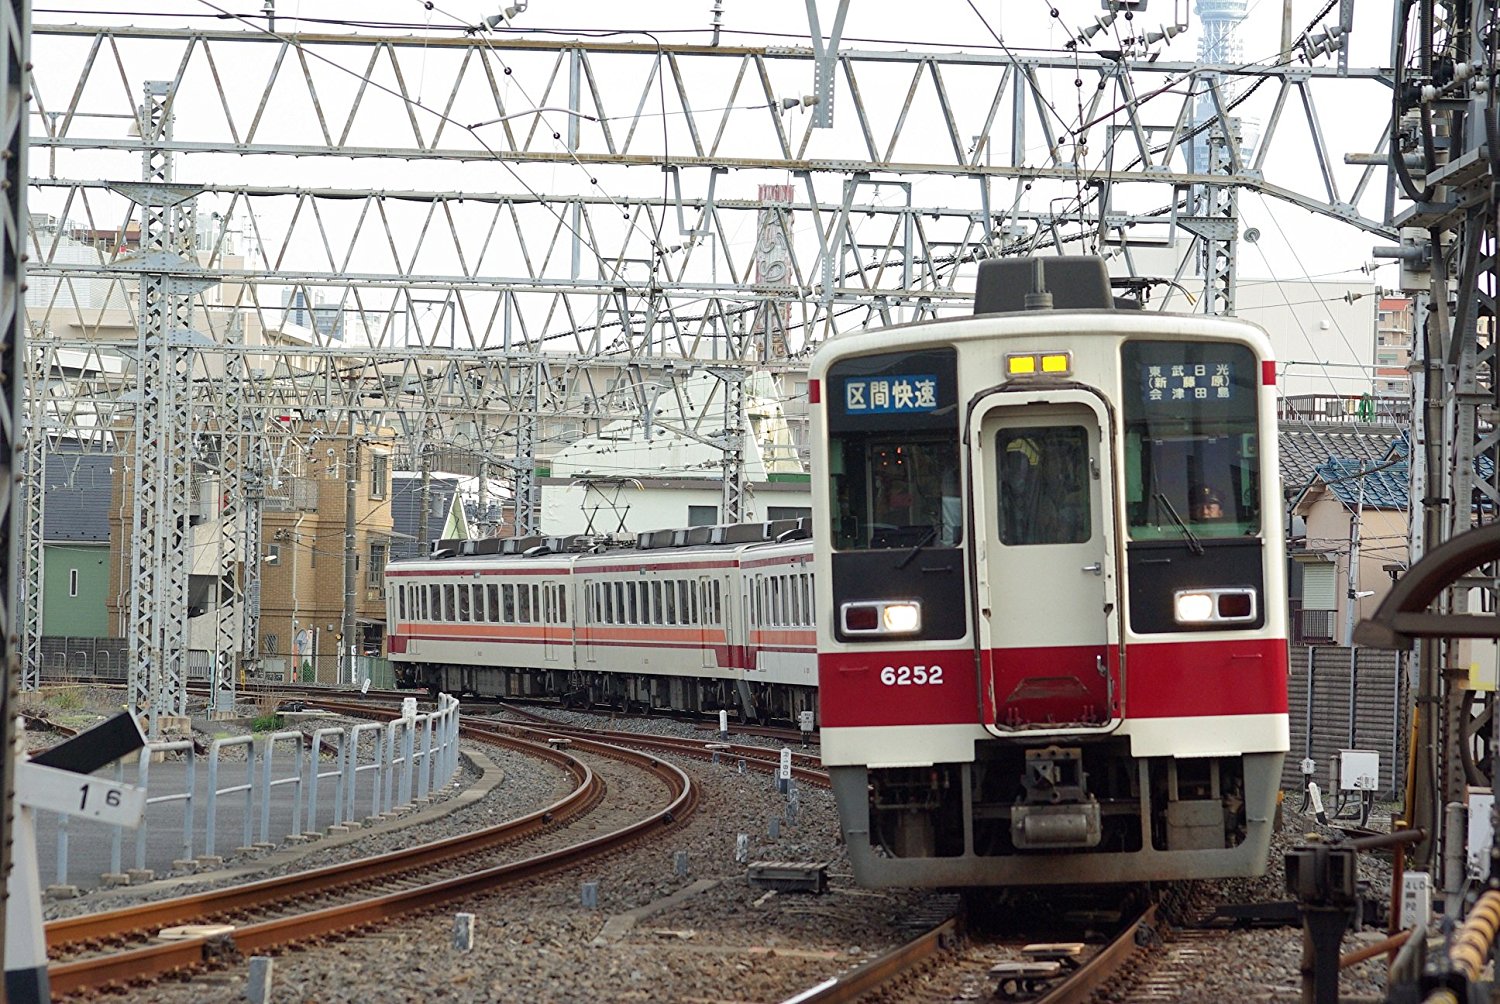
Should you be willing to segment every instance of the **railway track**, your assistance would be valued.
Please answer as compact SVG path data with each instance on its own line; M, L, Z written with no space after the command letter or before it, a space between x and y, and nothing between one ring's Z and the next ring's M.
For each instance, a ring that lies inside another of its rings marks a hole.
M64 957L48 968L52 991L60 996L93 993L108 987L147 982L169 974L358 930L573 867L610 854L688 817L696 807L699 793L685 773L651 755L579 736L567 750L553 749L544 742L497 735L481 729L467 729L470 737L519 749L560 765L574 777L575 791L546 809L469 835L328 868L227 889L54 922L45 929L50 955ZM575 754L582 751L609 758L650 774L666 787L666 804L604 834L522 859L501 862L494 856L504 847L546 831L554 831L596 809L606 795L599 775ZM163 927L204 924L206 932L163 943L150 943Z
M923 1000L917 986L944 986L941 970L947 967L966 970L969 982L985 981L985 999L1052 1004L1086 1004L1107 987L1113 1001L1150 1001L1152 997L1114 997L1115 987L1127 979L1157 939L1155 903L1121 920L1109 941L1096 949L1060 945L1026 946L1019 940L970 936L961 917L942 918L924 933L846 973L787 998L784 1004L843 1004L869 998L890 1001ZM999 955L1029 957L1034 961L993 969L990 960ZM950 989L933 990L932 1000L956 999Z
M554 722L543 717L506 706L503 710L511 714L518 714L529 722L531 727L560 738L581 737L606 741L634 748L655 750L696 759L710 760L717 753L724 758L745 760L748 768L759 770L779 768L780 750L763 746L719 741L710 738L692 739L570 725ZM821 759L814 754L792 750L792 775L798 781L823 787L829 786L828 776L821 768ZM484 716L465 716L465 722L478 726L487 721ZM503 728L505 723L495 723L494 727Z

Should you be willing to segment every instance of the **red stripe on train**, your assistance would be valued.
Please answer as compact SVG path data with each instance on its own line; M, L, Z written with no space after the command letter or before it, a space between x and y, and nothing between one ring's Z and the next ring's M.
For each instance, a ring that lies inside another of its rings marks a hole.
M1193 717L1250 714L1283 714L1287 712L1287 657L1284 639L1251 639L1247 640L1133 644L1128 647L1124 714L1136 718ZM819 654L820 720L825 727L971 724L979 722L979 693L972 649L930 651L854 651ZM1043 649L993 650L986 660L1015 667L1017 659L1040 667L1055 663L1054 657L1079 651L1071 647L1049 653ZM942 669L936 680L933 669Z

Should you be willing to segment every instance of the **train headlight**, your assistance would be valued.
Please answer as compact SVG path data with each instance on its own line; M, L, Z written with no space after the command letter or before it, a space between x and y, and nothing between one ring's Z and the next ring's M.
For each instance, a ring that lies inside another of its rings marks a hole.
M887 632L906 634L920 631L921 624L920 605L914 602L892 603L883 608L882 622Z
M840 609L840 617L843 634L865 636L915 634L921 630L921 605L918 601L902 600L898 601L876 601L844 603Z
M1179 592L1174 596L1175 617L1178 623L1202 623L1211 620L1214 612L1213 597L1207 593L1199 592Z
M1254 622L1258 616L1258 607L1256 590L1248 588L1216 588L1212 589L1181 590L1174 593L1174 612L1176 622L1180 624L1225 624Z

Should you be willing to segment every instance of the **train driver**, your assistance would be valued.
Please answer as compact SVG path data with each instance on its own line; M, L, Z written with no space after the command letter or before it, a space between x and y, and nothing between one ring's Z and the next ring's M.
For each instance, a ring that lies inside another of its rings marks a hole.
M1206 484L1194 486L1190 493L1190 520L1197 522L1215 521L1223 519L1223 509L1220 495L1215 489Z

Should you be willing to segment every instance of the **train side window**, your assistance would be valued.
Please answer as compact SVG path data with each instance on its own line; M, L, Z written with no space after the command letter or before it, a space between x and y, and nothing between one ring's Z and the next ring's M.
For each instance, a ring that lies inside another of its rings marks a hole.
M485 589L487 598L486 607L486 621L493 623L499 621L499 587L495 584L486 584Z
M560 584L557 588L557 615L559 625L567 622L567 587Z
M502 588L502 622L507 623L515 623L515 585L506 583Z
M664 623L664 608L661 585L661 581L653 581L650 586L652 623L659 625Z
M454 587L450 585L441 586L442 602L442 611L439 619L446 621L450 621L454 620L455 603L454 592Z
M404 620L406 617L406 593L404 589L396 590L397 613L397 617Z
M518 622L523 624L530 623L532 619L531 592L530 587L526 585L521 585L517 588L519 593L517 606Z
M457 606L456 620L466 622L471 620L471 590L468 584L463 584L455 587Z
M425 621L431 619L430 614L430 587L419 587L420 604L421 618Z
M712 584L711 594L712 602L712 620L714 624L722 624L721 585L719 581L715 580Z
M669 579L664 585L662 592L662 623L673 626L676 622L676 606L675 602L676 592L676 583Z

